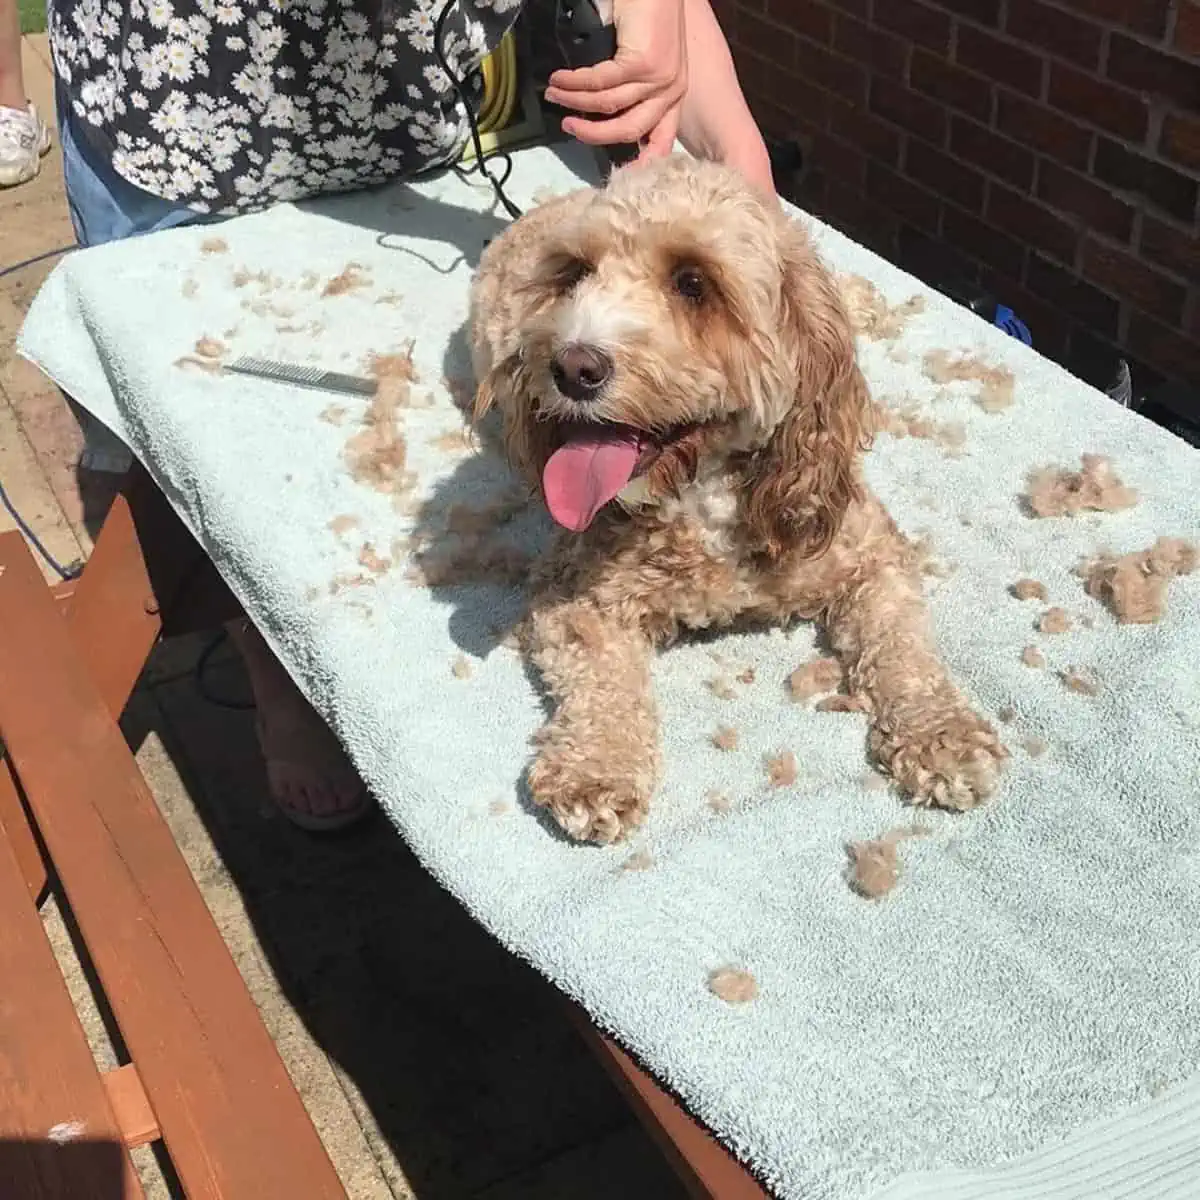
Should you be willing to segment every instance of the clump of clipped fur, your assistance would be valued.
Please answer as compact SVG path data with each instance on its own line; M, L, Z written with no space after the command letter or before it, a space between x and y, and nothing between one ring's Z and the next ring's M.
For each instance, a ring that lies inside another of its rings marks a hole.
M850 861L848 879L853 890L867 899L878 899L890 892L898 881L900 870L897 845L906 838L926 836L930 831L922 827L910 827L891 831L877 839L849 844L847 852Z
M788 679L788 688L792 699L801 702L806 701L819 694L836 691L842 682L843 674L841 665L836 658L821 658L805 664L791 673Z
M1081 471L1074 472L1062 467L1050 466L1037 469L1029 475L1027 497L1029 508L1035 516L1044 518L1076 514L1084 510L1113 512L1126 509L1137 503L1138 497L1135 490L1124 485L1106 456L1085 453L1081 458Z
M1039 581L1029 578L1022 578L1012 585L1011 591L1014 597L1023 601L1033 599L1044 601L1049 597L1045 585Z
M844 305L855 333L871 340L893 341L899 338L911 317L924 311L926 304L924 296L915 295L898 305L890 304L874 283L862 276L848 274L839 277L838 281Z
M737 749L739 742L739 736L737 730L721 724L710 737L711 742L715 748L724 751L732 751Z
M370 281L364 273L367 269L362 264L351 262L340 273L329 280L322 290L322 297L333 297L346 294L355 291L368 285Z
M875 404L875 421L877 430L900 439L909 437L937 442L949 455L955 456L960 453L966 445L967 437L965 426L958 422L938 422L910 407L898 409L885 404Z
M415 377L410 349L403 354L377 355L372 358L371 371L377 382L375 392L363 417L360 429L346 443L344 456L353 478L377 491L395 494L408 490L413 482L407 469L407 443L400 426L399 413L408 403L410 386Z
M798 774L798 769L794 752L787 750L767 760L767 769L770 785L775 788L789 787L795 784Z
M708 978L708 986L712 993L729 1004L742 1004L752 1002L758 995L757 981L750 972L738 968L726 967L711 972Z
M1156 623L1165 613L1168 586L1174 578L1194 573L1200 559L1196 546L1182 539L1162 537L1148 549L1120 556L1102 554L1082 564L1078 570L1089 595L1105 604L1120 623Z
M992 366L976 356L967 354L955 356L939 348L926 354L923 361L923 371L928 378L939 384L967 381L976 381L981 385L975 401L986 413L997 413L1008 408L1014 403L1014 375L1007 368Z
M1071 631L1072 623L1070 615L1065 609L1056 606L1048 609L1039 619L1037 625L1038 630L1045 634L1061 634Z
M1071 666L1060 672L1060 678L1064 686L1075 693L1087 696L1097 696L1101 691L1101 684L1094 672L1085 667Z

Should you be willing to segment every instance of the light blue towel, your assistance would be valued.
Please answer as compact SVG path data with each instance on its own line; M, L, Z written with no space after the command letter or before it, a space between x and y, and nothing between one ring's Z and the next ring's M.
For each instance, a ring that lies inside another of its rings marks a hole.
M1140 551L1161 535L1200 539L1200 456L830 229L809 222L830 266L872 280L892 303L926 297L897 342L861 339L864 367L878 397L965 426L963 453L953 457L934 439L880 437L868 477L907 532L927 535L951 574L930 584L936 639L953 672L985 713L1003 716L1012 759L996 800L973 815L924 817L934 834L901 845L902 877L885 899L866 901L847 887L845 846L912 823L900 800L866 782L865 720L788 700L785 677L815 654L812 629L733 636L671 650L657 664L667 771L648 823L631 844L604 849L568 843L526 807L518 786L542 712L535 688L502 635L521 598L502 584L418 587L400 538L441 526L451 503L485 507L511 483L497 460L449 448L462 424L449 392L464 390L466 286L484 241L501 230L487 187L450 175L424 184L246 217L219 228L176 231L73 255L54 272L32 309L20 349L124 439L148 466L354 760L422 861L494 935L585 1005L782 1196L810 1200L1136 1197L1151 1200L1200 1194L1200 573L1173 582L1160 624L1119 626L1072 572L1091 553ZM369 403L175 365L208 337L228 351L359 371L368 356L412 349L418 380L399 416L423 512L354 478L346 453ZM1141 501L1126 511L1034 520L1018 502L1029 470L1049 463L1077 469L1082 453L1106 454ZM922 370L927 352L974 353L1016 376L1014 405L996 414L979 407L976 381L935 385ZM541 147L517 154L511 187L519 204L576 184L571 158ZM1033 630L1047 603L1014 600L1008 586L1035 577L1074 618L1072 632L1051 636ZM754 976L757 998L732 1005L709 990L709 973L729 966ZM764 760L787 749L797 757L795 786L771 788ZM536 511L513 522L507 544L533 546L544 527ZM1073 666L1095 672L1099 695L1072 693L1058 675ZM721 752L709 739L719 724L738 730L738 749ZM1024 666L1022 648L1037 644L1048 665Z

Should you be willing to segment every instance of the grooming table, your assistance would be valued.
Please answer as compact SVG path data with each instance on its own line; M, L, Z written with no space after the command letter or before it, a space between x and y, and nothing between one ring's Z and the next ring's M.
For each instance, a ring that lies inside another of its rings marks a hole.
M526 801L520 779L543 708L504 632L521 608L520 579L546 532L538 507L521 507L503 462L465 446L458 407L470 393L462 326L469 273L485 240L501 230L486 187L451 174L406 187L275 210L210 229L179 230L70 257L53 274L32 308L21 350L129 443L179 517L342 742L422 863L508 948L528 960L580 1006L606 1057L703 1195L753 1195L758 1186L667 1097L674 1096L773 1194L807 1200L1028 1200L1052 1179L1062 1200L1188 1198L1200 1185L1200 682L1200 574L1173 581L1158 624L1120 625L1074 573L1082 558L1146 550L1161 535L1200 541L1200 458L1190 449L832 230L810 221L818 248L852 298L863 368L890 421L867 462L868 477L905 532L931 539L930 613L939 650L975 705L1000 723L1013 754L996 799L971 815L923 814L928 836L903 843L901 880L882 901L865 901L846 884L846 846L912 827L912 814L867 772L864 717L788 700L787 675L819 652L808 626L683 643L655 661L666 773L647 825L626 845L603 849L567 842ZM1139 500L1118 510L1036 518L1021 501L1031 470L1078 467L1084 454L1108 455ZM222 375L219 361L241 353L360 373L371 362L387 384L370 402ZM543 147L515 154L511 188L518 203L577 184L592 158ZM163 613L197 592L204 568L173 565L154 588ZM746 1003L713 982L726 967L754 977ZM1020 578L1036 580L1047 598L1020 600L1010 590ZM795 751L794 780L767 771L782 750ZM106 527L91 573L122 539Z

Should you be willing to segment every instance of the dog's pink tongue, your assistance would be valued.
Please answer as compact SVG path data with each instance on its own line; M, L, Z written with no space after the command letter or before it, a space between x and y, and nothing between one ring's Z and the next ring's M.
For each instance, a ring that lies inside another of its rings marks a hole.
M622 490L632 477L637 464L640 448L636 438L628 436L602 438L581 436L566 443L551 456L543 471L543 488L550 514L561 525L575 532L583 531L590 525L596 513Z

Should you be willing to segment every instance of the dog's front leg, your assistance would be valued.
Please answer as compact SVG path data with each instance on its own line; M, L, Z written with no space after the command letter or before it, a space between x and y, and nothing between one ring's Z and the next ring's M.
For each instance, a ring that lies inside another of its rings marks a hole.
M556 707L553 716L536 738L538 750L528 776L533 800L549 809L562 827L574 838L611 844L643 821L658 777L660 757L657 714L650 686L651 642L640 628L590 599L541 601L531 611L525 635L529 657L540 671Z
M898 565L886 565L857 580L827 611L830 639L842 659L852 693L866 696L872 711L871 750L904 791L917 802L961 810L976 806L994 790L1006 752L991 725L975 712L949 676L935 648L928 626L928 616L917 573Z

